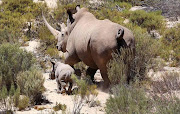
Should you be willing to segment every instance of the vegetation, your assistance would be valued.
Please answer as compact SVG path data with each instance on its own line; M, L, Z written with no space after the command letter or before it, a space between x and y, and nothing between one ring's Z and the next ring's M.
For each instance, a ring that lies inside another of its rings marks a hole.
M167 29L164 33L162 40L161 39L162 44L162 48L163 50L161 52L161 58L162 56L165 60L169 60L170 57L173 62L171 65L173 66L177 66L180 65L180 50L179 52L180 48L180 33L178 32L180 29L180 24L172 28Z
M74 100L73 98L74 102L73 113L75 114L79 114L84 104L84 103L88 103L90 107L95 101L96 96L97 98L98 92L96 90L97 86L96 88L96 85L88 85L88 84L85 80L81 80L79 79L74 75L72 75L72 78L76 84L77 84L78 88L77 90L74 90L74 95L75 93Z
M151 12L147 13L146 11L142 10L139 10L132 12L130 16L130 21L135 24L142 27L143 28L147 28L147 30L148 32L152 30L158 30L163 28L164 26L164 22L163 18L164 19L162 15L161 17L161 12Z
M121 49L119 54L114 54L113 56L113 60L110 61L108 72L108 75L112 84L118 84L121 78L124 77L125 77L127 81L135 77L138 77L140 80L148 78L147 77L147 73L149 69L157 67L155 63L154 62L155 59L154 58L158 55L160 47L159 44L158 40L154 39L151 38L144 30L139 27L134 27L132 28L136 41L136 49L135 56L133 55L132 50L126 49ZM129 28L133 27L129 25Z
M53 110L56 111L60 110L65 111L67 107L64 103L63 105L60 103L56 103L56 106L53 107Z
M29 97L25 96L21 96L19 100L18 106L19 110L24 110L27 106L28 108L29 102Z
M16 44L13 45L8 43L3 43L5 44L0 45L0 64L1 62L0 71L0 76L2 80L1 86L0 84L0 89L2 89L1 87L6 86L8 91L9 91L12 84L16 87L17 87L16 78L19 72L29 70L29 69L35 62L35 60L32 54L22 50L23 49L19 49L19 46Z
M12 0L2 0L2 4L0 7L1 10L0 15L0 33L3 33L1 34L0 35L0 44L3 42L17 42L19 38L23 38L23 34L22 30L27 27L26 22L32 22L32 19L34 19L39 16L39 15L41 12L38 6L38 4L36 4L31 0L20 0L16 1Z
M137 113L150 113L151 111L150 99L148 99L145 95L145 91L144 93L143 89L140 89L134 85L129 85L119 84L119 85L113 88L113 95L115 96L112 96L108 99L106 103L106 107L105 109L107 114L117 114L124 113L128 114Z
M25 51L19 48L19 45L15 44L14 44L5 43L0 46L0 61L1 65L0 70L0 101L2 101L3 109L10 110L11 110L13 106L19 107L20 110L24 109L28 104L27 101L29 102L28 98L26 97L22 99L19 99L20 94L27 95L30 99L32 104L36 103L39 99L41 97L37 96L39 95L43 92L44 86L43 87L44 80L41 73L36 69L32 69L35 64L35 60L32 54Z
M154 114L171 113L176 113L180 111L180 109L179 105L180 101L179 98L174 97L171 93L168 92L172 91L172 89L166 93L168 97L164 97L166 96L162 94L158 94L154 93L155 91L152 92L151 97L145 92L145 87L144 89L142 83L139 83L139 81L137 81L134 83L129 84L131 85L127 85L123 83L121 83L113 88L113 96L110 97L107 101L105 110L107 114L128 113L126 114L139 113L145 113L149 114L156 113ZM121 79L121 81L124 81L124 79ZM162 83L166 83L166 84L168 83L164 82ZM159 89L159 84L158 87ZM155 111L154 109L155 107Z
M163 59L172 61L171 66L176 66L180 65L180 32L180 24L173 28L165 29L164 20L160 11L152 12L148 12L141 10L135 11L133 12L128 10L133 6L139 4L139 2L144 0L103 0L108 1L100 5L87 4L87 0L75 0L79 3L86 7L99 19L108 19L116 23L123 25L132 30L136 40L136 52L135 57L132 53L132 50L126 49L121 49L119 54L113 54L113 58L110 62L108 70L108 74L112 84L112 95L107 101L105 110L107 114L126 113L175 113L180 112L179 106L180 100L174 97L173 93L170 91L179 90L179 74L165 74L165 77L160 81L153 81L151 84L153 92L149 92L150 96L146 95L147 91L144 87L143 83L147 78L147 73L151 68L156 69L161 66L157 62L157 56L161 56ZM31 53L22 50L17 43L20 39L26 41L34 37L38 37L42 43L41 49L44 53L53 57L58 57L58 53L56 46L57 41L49 31L45 25L41 24L41 10L39 6L41 7L46 15L48 21L52 26L58 30L60 30L59 23L63 22L66 23L67 16L66 11L67 9L76 7L76 3L72 3L72 0L61 0L56 9L50 13L46 6L41 4L36 4L31 0L2 0L2 5L0 5L0 82L0 110L6 110L11 112L14 106L19 108L19 110L23 110L30 105L38 104L41 100L42 94L45 90L43 85L44 79L39 69L35 65L36 61ZM74 101L74 113L80 113L82 107L86 102L90 107L100 105L100 101L95 100L98 94L95 85L89 85L88 80L90 79L80 80L75 77L73 78L79 88L73 93L75 94ZM154 29L159 31L162 36L161 40L154 39L150 37L149 32ZM79 63L74 67L80 69L86 75L85 70L87 69L86 65ZM66 110L66 105L59 104L52 108L56 111L59 110ZM129 23L125 24L122 22L126 19L130 19ZM40 62L41 66L46 67L45 64ZM31 28L30 26L26 23L31 23ZM129 84L126 83L128 80Z
M13 108L11 107L16 106L17 106L19 102L19 98L20 92L19 86L16 90L14 86L15 85L11 85L11 87L9 91L8 91L6 86L3 86L1 90L0 88L0 110L5 111L7 113L11 113Z
M29 97L31 102L31 104L38 104L40 101L42 97L42 93L46 90L45 89L43 85L45 80L44 79L41 72L39 70L38 71L36 67L32 67L29 71L20 72L17 77L17 83L19 86L22 94L23 94Z

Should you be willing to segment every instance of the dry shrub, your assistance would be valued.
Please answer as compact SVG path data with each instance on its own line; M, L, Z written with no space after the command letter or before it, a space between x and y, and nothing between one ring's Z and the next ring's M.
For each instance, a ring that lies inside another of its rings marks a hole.
M152 87L154 93L155 91L156 95L157 93L159 94L170 93L174 91L179 91L180 89L180 73L176 72L166 72L162 74L159 80L155 81L152 82Z
M98 93L96 90L97 86L95 85L88 85L88 84L85 80L81 80L79 79L74 75L72 75L72 78L77 85L78 87L79 88L75 91L74 92L75 95L73 101L74 99L74 103L73 112L75 114L79 114L81 110L85 103L88 103L90 107L91 105L91 103L95 102L95 98L97 97Z
M152 87L152 91L150 91L150 94L152 98L152 101L156 110L156 113L165 114L175 114L179 112L180 112L180 99L178 97L178 93L175 92L178 92L180 89L180 73L178 72L167 72L163 74L162 74L160 78L156 81L153 81L151 85Z
M44 85L43 85L45 80L44 79L41 72L35 67L33 67L28 71L22 72L18 74L17 79L17 83L19 86L22 94L23 94L29 97L30 99L31 104L38 104L40 102L42 95L42 94L45 90Z
M10 90L11 84L14 84L16 88L17 87L16 80L17 75L19 72L29 70L30 67L34 65L35 61L35 60L32 54L25 51L19 48L19 45L15 44L5 43L1 45L0 46L0 64L1 62L0 69L0 76L2 80L0 84L0 90L3 85L5 85L6 86L8 91Z
M144 27L142 28L147 28L148 32L155 29L156 30L158 30L164 27L165 24L163 23L165 23L163 19L164 19L160 12L147 12L143 10L138 10L133 12L132 12L130 16L130 21L133 23L138 25L139 26Z
M55 111L59 111L60 110L65 111L67 107L64 103L63 105L60 103L56 103L56 106L53 107L54 112Z
M121 78L119 85L115 86L112 90L113 96L109 96L111 97L107 100L105 110L107 114L134 114L132 113L146 114L150 112L152 107L150 101L150 99L145 96L145 92L143 88L139 88L139 82L137 82L134 84L132 84L128 85L124 84L124 78Z
M159 52L159 44L158 40L154 39L151 38L144 30L139 27L135 27L129 26L130 29L132 27L135 38L135 57L133 54L132 50L127 48L122 48L120 49L120 53L116 54L113 54L113 60L111 60L108 66L108 77L109 77L112 84L118 84L119 80L123 77L125 77L127 80L128 81L134 78L135 77L140 78L138 79L143 80L147 78L147 73L149 69L153 68L157 68L156 65L155 58Z
M173 61L172 66L176 66L180 65L180 50L179 52L180 48L180 24L178 24L178 25L172 28L167 29L164 31L163 38L161 40L162 44L161 44L162 46L161 57L165 59L166 60L172 59L171 60Z
M29 102L29 97L25 96L20 96L18 106L16 106L20 109L18 110L24 110L27 106L28 108Z

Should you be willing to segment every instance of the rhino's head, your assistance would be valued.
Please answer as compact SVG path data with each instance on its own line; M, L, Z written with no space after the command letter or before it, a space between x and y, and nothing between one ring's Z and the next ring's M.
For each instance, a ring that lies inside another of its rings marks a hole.
M61 28L61 31L59 31L53 28L47 21L42 12L42 16L44 21L46 25L50 31L55 37L57 40L57 45L56 46L59 51L67 52L66 51L66 45L68 37L68 27L66 27L66 25L64 23L60 24ZM68 21L67 24L69 25Z
M52 70L49 75L49 79L55 79L55 72L59 64L60 65L63 63L55 61L49 61L51 62L53 67L52 66Z
M53 65L52 70L49 75L49 79L53 79L51 80L55 79L55 62L51 61L52 65Z
M58 41L57 40L57 45L56 46L59 51L66 52L66 47L68 36L68 29L64 23L63 23L59 26L61 26L61 30L59 35L57 39Z

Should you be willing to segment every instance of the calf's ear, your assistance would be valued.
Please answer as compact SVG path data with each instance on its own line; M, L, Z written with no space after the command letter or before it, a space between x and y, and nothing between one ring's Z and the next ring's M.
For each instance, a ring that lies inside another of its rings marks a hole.
M54 67L55 63L54 61L53 61L50 62L53 64Z
M77 5L75 9L76 9L77 13L80 9L80 5Z

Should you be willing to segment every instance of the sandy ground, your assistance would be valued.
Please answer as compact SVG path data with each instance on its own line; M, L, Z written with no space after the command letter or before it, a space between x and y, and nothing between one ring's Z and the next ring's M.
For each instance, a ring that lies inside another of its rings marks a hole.
M43 105L37 105L37 107L42 107L46 108L46 109L39 111L35 109L32 106L29 110L23 111L18 111L15 113L20 114L42 114L40 113L47 114L52 113L53 111L52 109L56 104L57 103L65 104L67 107L66 113L71 113L73 109L74 103L73 101L74 95L64 95L57 93L57 84L55 80L50 80L49 77L49 73L46 73L42 72L45 79L44 88L45 86L46 90L43 94L50 103ZM101 91L100 90L96 90L98 91L98 95L95 100L99 100L100 102L100 106L92 107L91 108L87 105L89 104L84 104L83 109L82 107L81 113L88 114L103 114L105 113L104 110L106 99L110 98L109 97L109 94ZM21 47L22 48L30 52L35 53L37 52L37 48L41 45L40 44L39 40L32 40L34 41L30 41L26 42L30 45ZM102 79L99 72L97 72L95 78L96 80L100 80ZM57 113L62 113L61 111L57 111Z
M29 46L24 46L20 48L24 49L29 52L36 53L37 51L37 49L40 45L40 41L38 40L32 40L34 41L29 41L25 43Z

